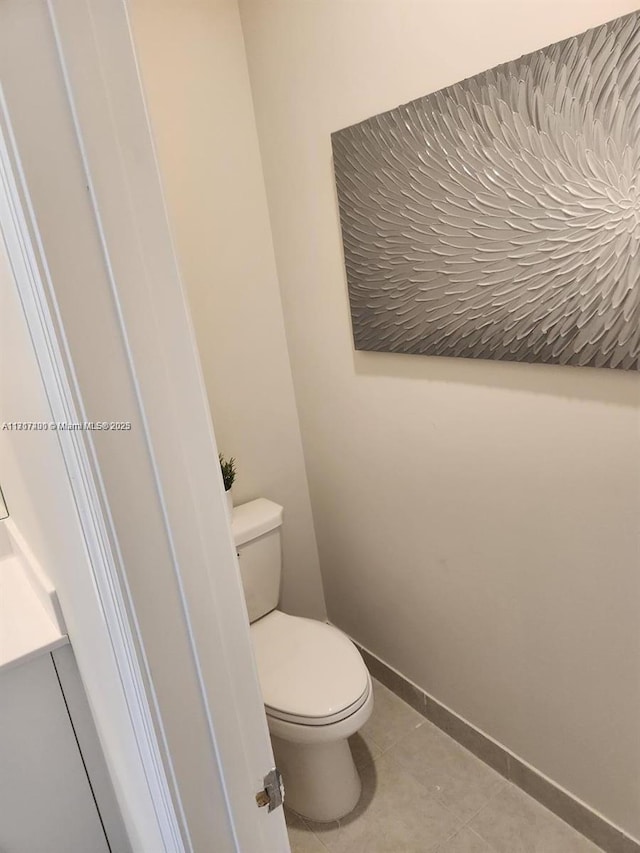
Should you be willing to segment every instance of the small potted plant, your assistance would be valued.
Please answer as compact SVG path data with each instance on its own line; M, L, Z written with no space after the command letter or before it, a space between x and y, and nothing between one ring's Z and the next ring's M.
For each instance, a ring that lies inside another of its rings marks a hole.
M222 453L219 453L219 458L225 491L229 513L231 515L233 507L231 490L236 477L235 457L231 457L227 460Z

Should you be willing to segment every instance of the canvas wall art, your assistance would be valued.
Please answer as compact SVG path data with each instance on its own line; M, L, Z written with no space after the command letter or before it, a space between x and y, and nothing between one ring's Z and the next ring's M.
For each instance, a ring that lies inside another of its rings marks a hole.
M332 144L354 338L356 349L639 370L640 358L640 13L633 13L332 134Z

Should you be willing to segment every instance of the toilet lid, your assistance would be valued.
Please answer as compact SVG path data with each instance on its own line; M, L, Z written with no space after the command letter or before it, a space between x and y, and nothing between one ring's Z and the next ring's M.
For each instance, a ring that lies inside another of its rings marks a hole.
M259 678L267 713L278 718L310 725L323 725L342 719L354 712L367 700L370 681L366 667L355 645L340 631L334 627L316 620L296 617L275 610L251 625L251 632L257 663Z

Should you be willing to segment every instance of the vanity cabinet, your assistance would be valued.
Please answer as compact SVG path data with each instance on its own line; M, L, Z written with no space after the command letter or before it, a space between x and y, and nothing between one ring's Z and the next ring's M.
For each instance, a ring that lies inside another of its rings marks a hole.
M67 645L0 671L0 853L129 853L130 847L125 835L71 648Z

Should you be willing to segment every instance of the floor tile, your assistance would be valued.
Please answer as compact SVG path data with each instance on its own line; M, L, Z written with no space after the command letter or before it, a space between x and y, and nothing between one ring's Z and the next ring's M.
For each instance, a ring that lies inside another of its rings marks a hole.
M494 853L494 849L485 841L473 831L465 827L453 836L443 843L438 845L433 849L433 853Z
M373 683L374 695L374 707L372 715L369 720L360 731L360 735L368 744L376 746L379 750L384 751L413 729L425 722L424 717L374 679Z
M428 722L406 735L389 749L389 755L423 785L431 795L462 820L468 820L481 809L498 790L507 784L501 776L433 725Z
M327 849L306 825L300 817L293 813L285 809L285 817L290 844L291 849L291 853L327 853Z
M527 795L513 786L508 785L498 792L480 812L470 821L469 826L495 849L496 853L596 853L600 849Z
M597 847L530 797L510 783L380 684L374 681L375 705L371 719L360 732L350 738L350 746L363 783L362 797L353 813L342 820L329 823L314 823L285 810L293 853L601 853Z
M443 806L428 795L422 785L387 755L383 755L363 772L363 800L351 817L331 825L308 824L328 849L334 853L423 853L432 850L437 843L450 837L460 826L460 822Z

